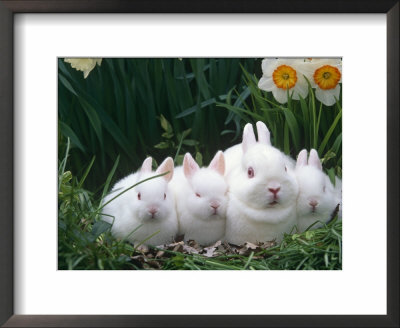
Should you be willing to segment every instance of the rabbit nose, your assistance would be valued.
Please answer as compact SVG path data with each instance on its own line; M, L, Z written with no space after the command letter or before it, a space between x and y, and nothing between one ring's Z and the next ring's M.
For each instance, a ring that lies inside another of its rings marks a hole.
M269 191L274 194L274 198L278 197L277 196L277 194L280 190L280 187L276 187L278 188L268 188Z
M310 200L309 202L310 203L308 204L314 208L318 205L318 201L314 200Z
M216 209L221 205L217 202L211 202L210 206L214 209Z
M148 211L153 217L154 215L155 214L156 214L158 210L156 209L158 208L152 207L151 208L150 207Z

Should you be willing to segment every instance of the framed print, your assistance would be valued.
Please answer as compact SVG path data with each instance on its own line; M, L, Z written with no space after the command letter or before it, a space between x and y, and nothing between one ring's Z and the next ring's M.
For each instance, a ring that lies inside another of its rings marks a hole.
M95 1L88 3L61 1L1 1L1 139L2 146L1 167L1 323L5 326L163 326L231 325L236 326L398 326L398 92L398 1L366 2L255 2L225 1L217 4L155 1L145 2ZM286 196L295 188L289 206L295 214L287 216L298 230L251 228L251 222L236 230L233 217L255 199L273 209L283 205ZM221 185L217 181L220 176L226 185L220 192L228 198L224 227L191 230L194 213L213 218L224 208L224 200L215 196ZM300 225L299 202L312 183L317 184L318 194L304 196L307 215L313 218L322 204L321 194L332 194L328 215ZM263 174L262 182L266 195L246 197L256 188L240 191ZM141 219L139 226L124 227L124 213L136 206L145 209L128 216ZM175 212L174 227L146 228ZM240 150L240 165L229 158L229 146ZM231 163L233 171L244 175L242 183L229 178ZM190 217L186 226L182 208L189 204ZM274 174L273 178L257 167L259 161ZM317 171L301 179L304 166ZM207 211L196 211L200 200L205 202ZM182 164L182 179L174 185ZM195 175L208 169L198 182ZM242 204L232 210L229 204Z

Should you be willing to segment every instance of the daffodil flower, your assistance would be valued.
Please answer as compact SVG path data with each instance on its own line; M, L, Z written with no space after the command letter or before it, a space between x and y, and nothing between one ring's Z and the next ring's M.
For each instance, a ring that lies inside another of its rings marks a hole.
M342 74L342 64L340 59L319 59L311 61L310 65L313 65L313 73L310 79L311 86L315 89L315 95L317 99L327 106L331 106L336 103L336 99L339 99L340 91L340 85Z
M83 71L84 77L86 79L91 71L93 70L97 63L100 67L101 65L102 59L90 58L65 58L64 61L71 64L71 67L74 68L79 71Z
M310 64L302 59L271 59L267 58L262 61L262 67L263 75L259 81L258 87L263 90L272 92L275 99L280 103L286 103L288 100L288 91L292 98L292 99L299 100L299 96L305 98L308 94L308 85L303 75L307 74L307 64Z

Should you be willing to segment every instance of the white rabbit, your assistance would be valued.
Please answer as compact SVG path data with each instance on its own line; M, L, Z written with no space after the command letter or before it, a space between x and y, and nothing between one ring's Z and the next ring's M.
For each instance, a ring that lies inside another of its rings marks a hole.
M288 159L277 149L270 146L269 137L260 135L257 143L251 124L247 124L244 129L243 134L242 148L243 154L238 165L234 166L227 177L229 188L229 199L227 211L226 232L225 238L228 242L239 245L245 242L261 242L276 239L280 241L284 233L291 232L296 223L296 201L298 194L298 187L294 172L288 165Z
M226 175L229 175L230 173L236 166L240 164L243 154L243 150L241 144L236 145L229 148L224 152L226 163ZM256 124L258 137L258 141L264 145L273 147L270 141L270 133L266 125L263 122L259 121ZM295 165L295 161L289 156L283 153L282 153L284 157L287 167L294 170Z
M104 202L105 203L126 189L143 180L168 171L169 173L161 177L154 178L144 182L127 191L112 201L103 208L102 215L103 220L113 224L111 230L112 234L118 239L126 239L136 245L158 231L158 233L145 242L145 244L156 245L172 242L178 231L178 224L174 202L173 194L169 189L169 182L172 178L174 169L174 164L172 158L166 158L154 173L151 168L152 162L152 158L148 157L143 163L139 171L128 176L116 183L111 192L105 197Z
M177 167L173 178L170 184L175 196L179 225L179 233L184 235L185 241L191 239L203 245L208 245L222 239L225 231L225 225L228 187L224 177L225 165L224 156L222 151L218 151L207 168L200 168L190 154L186 152L182 167Z
M318 221L322 221L313 225L311 229L315 229L322 226L322 224L328 222L331 218L337 206L341 201L341 181L336 176L336 189L332 184L328 176L323 172L321 163L316 150L311 149L307 165L307 150L304 149L299 153L295 171L299 186L299 194L297 202L297 210L298 222L297 226L300 232L304 231L314 223ZM339 216L342 215L340 210Z

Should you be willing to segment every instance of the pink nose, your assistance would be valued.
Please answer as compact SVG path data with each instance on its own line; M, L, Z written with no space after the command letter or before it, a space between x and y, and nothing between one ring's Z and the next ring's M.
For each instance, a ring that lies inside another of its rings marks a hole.
M211 202L210 206L214 209L216 210L216 208L217 210L220 205L219 203L215 202Z
M280 187L276 188L268 188L269 191L274 194L274 198L278 197L277 196L277 194L280 190Z
M153 217L157 212L158 210L155 208L153 207L149 209L148 211Z
M313 207L314 208L318 205L318 201L314 200L310 200L312 201L309 201L309 205Z

